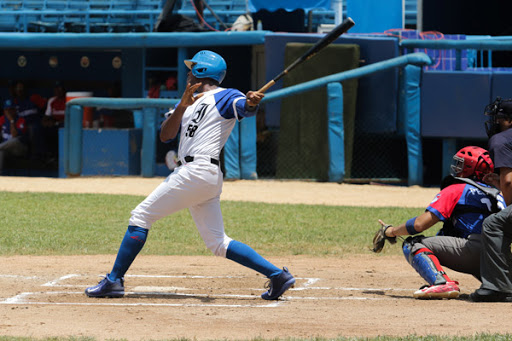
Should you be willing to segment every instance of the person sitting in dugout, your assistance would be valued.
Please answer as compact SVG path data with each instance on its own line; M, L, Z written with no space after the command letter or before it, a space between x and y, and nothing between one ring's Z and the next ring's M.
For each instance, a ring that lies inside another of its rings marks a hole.
M374 237L374 252L380 252L386 240L394 245L397 236L411 235L404 240L402 248L406 259L428 284L413 293L413 297L419 299L430 299L457 298L460 293L458 282L451 280L444 270L443 266L459 272L470 274L481 281L480 270L480 256L482 249L481 235L483 222L486 217L505 208L505 202L498 189L483 183L484 175L493 173L494 165L487 150L474 146L469 146L461 149L453 157L451 168L451 175L442 180L441 190L426 209L424 213L397 226L389 225L380 220L381 228ZM440 221L444 223L442 228L435 236L427 237L418 234L430 228Z

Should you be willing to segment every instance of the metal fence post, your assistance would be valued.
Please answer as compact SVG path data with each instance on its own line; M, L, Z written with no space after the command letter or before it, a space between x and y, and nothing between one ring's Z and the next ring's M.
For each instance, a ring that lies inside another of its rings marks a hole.
M141 163L141 172L143 177L153 177L155 173L156 163L156 144L155 142L157 138L157 112L156 108L152 107L144 107L143 110L143 136L142 140Z
M63 134L63 145L62 162L63 166L64 174L68 174L69 172L69 154L70 126L70 107L66 106L65 112L65 116Z
M76 105L71 105L69 109L69 126L67 140L69 144L69 148L67 148L67 158L68 164L67 171L67 175L72 176L80 176L82 169L82 142L83 132L82 128L83 112L83 107Z

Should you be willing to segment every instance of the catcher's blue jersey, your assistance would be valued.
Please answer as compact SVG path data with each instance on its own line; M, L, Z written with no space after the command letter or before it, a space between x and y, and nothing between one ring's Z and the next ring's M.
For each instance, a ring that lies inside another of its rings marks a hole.
M452 184L439 192L426 210L431 212L439 218L443 222L449 219L452 219L453 224L459 236L465 238L474 233L480 234L482 230L482 224L484 219L492 213L492 204L490 199L484 192L469 184ZM499 210L506 206L503 197L499 194L498 203Z

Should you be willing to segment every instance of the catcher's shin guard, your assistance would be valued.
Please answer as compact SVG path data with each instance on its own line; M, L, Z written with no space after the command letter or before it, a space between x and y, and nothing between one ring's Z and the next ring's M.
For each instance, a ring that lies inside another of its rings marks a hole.
M444 284L451 281L444 271L437 258L430 249L423 247L413 253L411 251L415 242L407 238L404 242L403 247L403 251L406 259L421 276L421 277L425 279L429 285L437 285Z

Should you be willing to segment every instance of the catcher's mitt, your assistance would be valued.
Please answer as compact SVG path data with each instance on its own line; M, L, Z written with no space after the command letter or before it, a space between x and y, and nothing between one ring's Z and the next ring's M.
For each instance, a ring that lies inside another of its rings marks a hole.
M379 229L374 236L373 241L373 247L372 251L376 253L377 253L381 252L385 244L386 240L392 244L396 244L396 236L394 237L390 237L386 236L385 232L388 228L392 226L393 225L386 224L388 225L384 225L380 228Z

